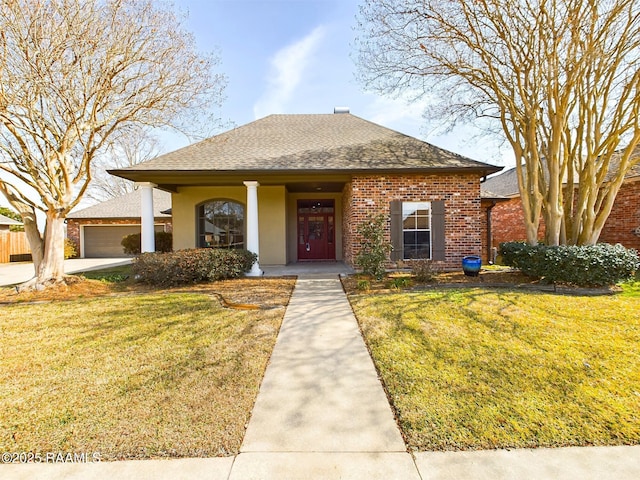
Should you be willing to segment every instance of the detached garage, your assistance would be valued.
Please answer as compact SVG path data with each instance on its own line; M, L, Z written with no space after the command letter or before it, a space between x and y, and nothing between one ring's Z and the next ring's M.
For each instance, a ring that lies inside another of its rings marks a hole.
M67 236L76 246L76 250L81 258L111 258L128 257L124 254L121 242L123 237L132 234L140 233L140 217L141 213L140 200L140 192L136 191L130 193L72 213L67 218ZM155 231L172 232L171 211L171 194L160 190L154 190L154 207Z

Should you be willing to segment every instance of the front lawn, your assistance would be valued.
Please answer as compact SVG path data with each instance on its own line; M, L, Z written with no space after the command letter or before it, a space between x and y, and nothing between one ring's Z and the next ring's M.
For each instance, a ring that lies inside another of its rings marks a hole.
M410 448L417 451L582 445L640 444L640 296L632 285L623 295L587 297L473 288L396 294L351 295L350 300L387 389Z
M14 303L0 307L0 451L19 452L99 452L103 460L168 456L218 456L238 453L246 425L294 283L291 279L242 279L167 291L136 291L133 287L124 294L104 296L115 291L112 286L93 280L59 290L59 295L71 300L43 303ZM219 291L232 301L265 305L271 308L259 310L238 310L223 308L218 297L209 294ZM5 301L18 301L8 289L2 294Z

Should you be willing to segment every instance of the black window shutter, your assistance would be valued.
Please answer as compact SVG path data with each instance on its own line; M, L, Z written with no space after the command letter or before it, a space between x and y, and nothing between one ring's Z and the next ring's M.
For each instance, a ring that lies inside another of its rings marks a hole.
M432 201L431 205L432 221L431 225L432 233L432 260L437 261L445 261L445 212L444 201L439 200L437 201Z
M390 255L392 261L403 260L403 241L402 208L402 201L398 200L394 200L390 202L390 229L391 243L393 248Z

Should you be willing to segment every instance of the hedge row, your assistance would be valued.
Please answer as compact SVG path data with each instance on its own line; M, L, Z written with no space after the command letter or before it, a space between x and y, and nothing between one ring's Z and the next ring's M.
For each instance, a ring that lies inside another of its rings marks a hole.
M141 253L141 233L128 235L122 238L121 244L123 247L125 254L133 255L137 255ZM155 252L172 252L172 233L168 232L155 232Z
M239 277L251 269L257 258L255 254L246 250L220 249L189 249L168 253L145 253L134 259L132 271L136 279L144 283L161 286L173 286L206 282Z
M531 246L523 242L507 242L500 245L500 249L504 264L520 269L525 274L541 278L550 283L565 283L580 286L601 286L612 285L630 279L640 268L640 261L637 250L627 249L621 245L599 244L591 246Z

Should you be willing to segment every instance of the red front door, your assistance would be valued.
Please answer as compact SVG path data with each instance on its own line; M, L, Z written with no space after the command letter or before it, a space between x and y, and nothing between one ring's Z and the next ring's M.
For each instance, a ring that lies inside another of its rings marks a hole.
M298 201L298 260L335 260L335 218L334 213L333 200L314 200L310 201Z

